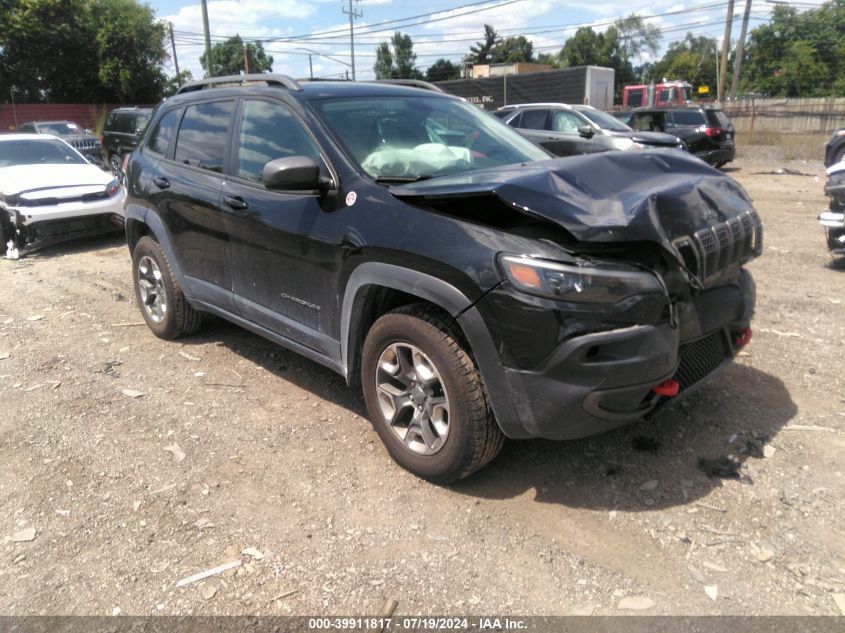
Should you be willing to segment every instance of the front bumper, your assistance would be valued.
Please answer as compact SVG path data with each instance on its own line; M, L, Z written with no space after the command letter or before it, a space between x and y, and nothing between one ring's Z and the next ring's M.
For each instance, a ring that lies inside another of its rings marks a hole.
M735 282L702 292L684 305L676 308L677 319L674 326L667 322L637 325L573 336L564 341L536 367L529 369L505 366L504 370L509 400L513 403L521 428L527 436L551 439L570 439L599 433L648 416L669 399L655 393L653 389L669 379L678 380L683 394L731 359L739 349L738 338L748 328L755 302L754 284L750 274L743 270Z
M831 253L835 255L845 255L845 212L825 211L819 215L819 221L822 226L825 227L827 239L827 245Z
M127 191L122 186L118 193L108 199L85 202L74 202L34 207L24 207L7 209L0 206L0 220L7 238L13 236L17 248L24 254L46 246L78 238L121 229Z

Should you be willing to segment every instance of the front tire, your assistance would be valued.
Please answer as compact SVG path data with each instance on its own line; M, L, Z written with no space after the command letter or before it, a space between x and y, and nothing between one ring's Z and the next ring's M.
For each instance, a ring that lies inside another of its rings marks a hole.
M498 454L504 442L504 437L495 420L477 367L465 348L459 328L450 317L433 306L416 304L400 308L379 318L369 331L362 352L362 387L370 419L389 453L400 466L420 477L438 483L450 483L466 477L484 466Z
M149 236L144 236L138 242L133 252L132 260L133 282L136 299L145 321L154 334L160 338L170 340L195 333L203 324L203 313L193 308L185 298L161 246Z

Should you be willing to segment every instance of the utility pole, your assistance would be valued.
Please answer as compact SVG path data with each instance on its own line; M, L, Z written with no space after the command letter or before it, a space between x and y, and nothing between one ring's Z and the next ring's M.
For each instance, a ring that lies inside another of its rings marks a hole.
M206 63L206 77L212 77L212 69L211 48L209 26L207 4L207 0L200 0L201 2L202 17L205 43Z
M353 9L353 0L348 0L349 4L349 9L347 10L342 8L342 12L349 15L350 37L351 66L352 72L352 80L356 81L355 65L354 42L354 19L357 18L363 17L363 13L357 10ZM357 2L360 0L354 0Z
M731 102L735 100L744 54L744 47L750 15L752 0L746 0L740 37L737 46L730 92L730 96Z
M730 41L732 25L734 14L734 0L728 0L727 15L726 19L720 67L718 76L719 80L717 94L717 99L719 103L724 103L724 92L726 87L728 59L730 51Z
M179 68L177 55L175 47L175 44L172 21L169 25L170 38L172 49L173 59L175 67L176 75L179 76Z
M244 43L244 66L245 74L250 74L250 66L249 51L248 44Z
M312 80L314 76L313 73L312 59L312 56L309 52L308 56L309 58L309 75Z

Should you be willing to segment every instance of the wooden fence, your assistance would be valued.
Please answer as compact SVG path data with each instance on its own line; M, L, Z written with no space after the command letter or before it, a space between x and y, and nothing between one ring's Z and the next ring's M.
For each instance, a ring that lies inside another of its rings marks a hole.
M827 98L752 98L744 99L725 105L724 109L739 132L766 131L785 133L806 133L829 134L838 128L845 127L845 97Z

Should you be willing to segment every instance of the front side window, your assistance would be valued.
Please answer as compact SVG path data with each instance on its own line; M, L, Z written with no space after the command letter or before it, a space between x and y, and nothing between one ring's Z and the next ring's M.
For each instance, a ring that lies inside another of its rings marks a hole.
M42 140L18 140L0 141L0 167L7 167L23 165L54 164L87 164L86 160L65 143L61 141L46 138Z
M575 114L571 112L563 110L556 110L552 112L551 125L551 130L557 132L568 134L577 134L580 126L584 124L580 118Z
M626 132L631 131L631 128L619 119L602 111L586 109L580 112L603 130L617 131Z
M155 128L150 135L147 145L147 149L151 152L162 156L166 155L171 140L178 124L181 111L177 109L166 113L161 118Z
M284 106L278 103L259 100L247 100L244 104L243 113L239 131L238 160L238 177L258 183L262 181L263 167L271 160L294 156L306 156L320 162L319 149L293 114Z
M318 114L354 161L368 174L377 180L410 181L529 161L548 159L549 154L531 143L501 121L462 101L446 97L412 96L369 96L320 99L312 102Z
M187 107L177 134L175 154L174 158L177 162L222 174L229 125L234 111L235 101L219 101L199 104Z

